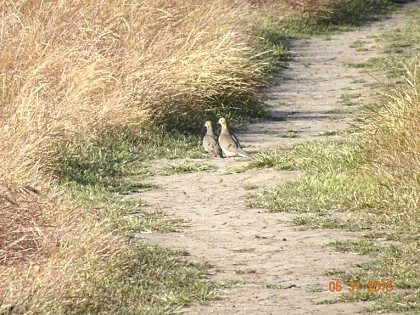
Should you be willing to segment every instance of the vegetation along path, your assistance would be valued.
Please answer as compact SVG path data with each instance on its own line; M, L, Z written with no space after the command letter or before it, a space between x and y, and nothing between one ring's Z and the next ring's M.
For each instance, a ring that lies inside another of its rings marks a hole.
M331 241L351 238L357 235L340 230L298 230L289 223L294 215L285 213L270 213L263 209L252 208L247 203L246 196L248 189L278 185L302 175L296 171L275 171L271 169L253 169L245 167L250 163L241 159L212 159L157 161L155 167L162 168L175 164L198 163L209 166L206 171L151 177L151 183L157 185L159 189L139 192L129 197L144 200L152 209L161 209L172 217L182 219L185 225L180 232L139 234L137 239L150 243L187 250L194 260L207 260L212 268L211 279L223 284L220 299L207 305L196 305L186 311L193 313L212 313L225 314L232 312L243 314L262 313L266 314L317 313L353 313L360 309L361 303L319 304L315 302L338 297L328 290L328 284L332 279L324 274L330 268L349 270L364 258L351 253L339 253L328 249L324 246ZM347 67L346 63L361 62L380 54L380 47L373 47L368 51L360 51L354 43L361 40L368 45L373 41L372 36L402 26L408 18L400 13L355 31L335 35L331 38L315 38L297 41L291 44L293 59L276 84L265 91L273 116L285 119L264 120L250 125L248 129L238 135L246 150L254 153L267 148L292 146L297 143L341 136L339 132L348 128L352 117L342 96L348 88L355 89L358 98L368 91L364 88L366 82L375 82L375 79L355 68ZM408 6L419 6L416 2Z

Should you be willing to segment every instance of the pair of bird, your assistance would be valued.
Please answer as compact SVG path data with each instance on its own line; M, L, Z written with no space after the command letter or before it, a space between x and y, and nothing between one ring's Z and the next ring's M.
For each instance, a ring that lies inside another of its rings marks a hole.
M244 152L236 136L229 131L226 120L225 118L220 118L218 122L221 126L221 131L218 138L215 136L212 125L211 121L206 121L205 124L207 131L203 139L203 146L206 152L213 156L224 157L232 157L239 156L244 157L249 159L253 159L250 155Z

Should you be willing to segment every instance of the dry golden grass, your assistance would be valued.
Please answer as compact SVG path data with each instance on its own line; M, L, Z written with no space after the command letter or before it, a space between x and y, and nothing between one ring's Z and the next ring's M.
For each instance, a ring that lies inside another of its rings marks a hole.
M83 297L87 283L84 279L101 272L110 272L99 267L114 260L124 265L124 260L115 259L120 253L129 251L129 247L121 238L109 234L105 223L85 218L84 213L91 213L89 208L74 201L59 188L49 170L59 156L58 148L75 139L81 141L101 138L103 133L129 129L134 133L144 132L150 124L184 126L187 116L194 122L207 113L230 106L252 107L258 99L258 89L266 79L264 62L258 57L258 20L285 19L303 12L324 12L324 1L299 2L293 1L293 6L282 1L211 0L160 0L154 1L114 0L87 2L72 0L6 0L0 2L0 283L0 306L6 309L12 306L35 302L47 304L53 300L63 300L64 305L71 304L69 300Z
M73 138L82 139L100 136L100 131L116 129L122 126L137 126L156 118L184 115L193 111L205 110L216 105L211 103L212 98L228 90L243 90L242 94L254 93L263 76L258 64L251 59L253 52L249 44L250 36L239 30L243 21L239 18L250 9L245 2L213 1L210 5L205 1L133 1L129 2L117 0L87 4L77 1L7 1L0 4L1 19L0 46L1 62L0 73L1 163L2 194L8 209L24 204L39 204L42 209L42 201L26 187L35 187L43 195L48 193L49 185L45 183L45 167L52 163L57 143Z
M86 282L82 278L102 271L99 266L128 248L122 240L106 232L106 227L100 222L85 222L83 213L90 210L65 196L55 185L48 168L60 154L55 149L70 139L82 140L101 137L101 132L130 127L133 131L147 124L193 113L199 115L218 106L217 101L222 94L253 96L265 77L260 62L253 58L256 52L251 43L256 40L245 29L251 26L253 12L247 1L190 1L186 0L140 1L111 0L88 3L77 1L23 1L1 1L0 6L0 178L0 304L3 310L39 296L39 301L68 300L70 295L84 295Z
M370 126L373 134L371 144L372 153L370 159L374 161L377 167L377 171L394 180L411 178L418 183L420 179L420 158L419 154L420 150L420 97L419 93L420 89L418 62L419 58L413 58L412 64L405 66L406 75L405 82L402 86L397 86L382 95L383 100L378 114L381 119L371 119Z
M14 116L17 124L23 118L35 128L80 137L94 134L95 130L148 121L174 115L185 115L191 113L191 107L197 112L212 109L214 98L226 92L242 94L255 93L255 88L260 85L263 75L261 68L252 58L255 53L249 44L251 38L243 29L248 21L250 9L245 1L212 1L211 5L204 1L129 1L113 0L89 4L69 0L60 2L52 1L38 2L34 1L10 2L3 3L2 34L2 78L3 83L1 104L20 103L19 112Z
M369 122L369 126L367 158L371 163L374 171L384 177L387 186L396 199L403 198L406 203L406 211L411 211L411 216L418 218L419 195L420 169L420 87L420 76L418 71L419 57L414 55L409 63L404 66L404 76L405 82L386 91L382 96L380 108Z

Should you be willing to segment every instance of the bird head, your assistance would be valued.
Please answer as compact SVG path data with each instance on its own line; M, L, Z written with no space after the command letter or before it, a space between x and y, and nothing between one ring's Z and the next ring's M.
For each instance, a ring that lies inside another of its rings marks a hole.
M227 125L226 120L226 119L222 117L222 118L219 119L218 124L223 125L221 126L226 126Z
M211 128L212 126L212 125L211 121L206 121L204 125L206 128Z

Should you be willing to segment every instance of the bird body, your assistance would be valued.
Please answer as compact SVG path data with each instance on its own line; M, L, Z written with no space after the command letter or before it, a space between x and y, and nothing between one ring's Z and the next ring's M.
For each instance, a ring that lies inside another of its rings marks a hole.
M206 152L213 156L223 157L222 156L222 151L216 138L214 134L212 125L211 121L206 121L205 125L207 129L206 133L203 139L203 146Z
M218 140L219 140L219 144L222 150L224 155L227 157L241 156L250 159L254 159L250 155L244 152L237 138L234 134L231 134L228 128L227 123L225 118L220 118L219 123L221 126L221 131Z

